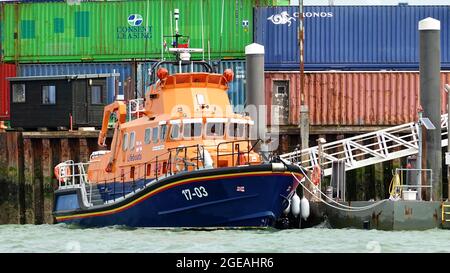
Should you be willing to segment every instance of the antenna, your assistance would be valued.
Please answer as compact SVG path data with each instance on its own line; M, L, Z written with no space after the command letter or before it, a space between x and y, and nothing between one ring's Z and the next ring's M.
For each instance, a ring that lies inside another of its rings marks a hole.
M174 9L174 13L175 25L175 33L177 37L179 33L178 23L179 17L179 9Z

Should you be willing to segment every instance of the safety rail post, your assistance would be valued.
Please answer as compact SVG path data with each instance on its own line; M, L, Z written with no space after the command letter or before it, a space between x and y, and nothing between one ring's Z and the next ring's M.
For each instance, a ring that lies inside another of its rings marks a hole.
M125 197L125 193L124 178L124 174L122 177L122 193L123 197Z
M220 156L219 152L220 144L222 143L219 143L216 148L217 149L216 154L217 152L217 158L216 156L217 160L217 164L216 162L218 168L219 164L220 159L219 161Z
M250 163L250 141L251 140L247 139L247 161L248 165L252 165Z
M146 184L147 170L147 163L144 163L144 188Z
M156 156L156 160L155 173L155 178L157 182L158 180L158 156Z
M116 182L114 181L116 181L116 177L114 177L113 182L113 200L115 203L116 195L116 187L115 186Z
M199 144L196 145L197 153L196 160L197 162L196 161L197 171L199 168L199 163L200 151ZM204 161L204 158L203 159Z
M205 147L203 144L202 155L202 160L203 168L205 168Z
M168 166L170 175L173 175L172 166L172 149L169 149L169 153L168 164L167 164Z
M184 147L184 159L185 171L188 171L187 156L187 151L188 147Z
M106 180L105 178L104 183L104 192L106 197L106 193L108 193L109 196L108 190L107 192Z
M234 156L234 142L231 142L232 150L231 157L232 155L232 167L236 166L235 165Z
M238 166L241 165L240 158L240 147L239 143L236 144L237 150L237 164ZM233 157L234 159L234 154Z

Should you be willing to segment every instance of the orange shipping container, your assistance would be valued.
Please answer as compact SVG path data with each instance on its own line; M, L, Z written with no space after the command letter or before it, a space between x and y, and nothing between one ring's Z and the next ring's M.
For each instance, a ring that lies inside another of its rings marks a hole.
M416 120L419 100L419 72L378 72L305 72L305 80L304 101L309 107L311 125L381 126L402 124ZM299 121L301 95L300 94L300 74L296 72L266 72L265 77L265 90L266 102L269 107L268 119L271 124L286 125L297 125ZM450 83L450 71L441 71L441 78L442 91L441 108L442 113L446 113L447 96L443 88L445 83Z
M15 77L16 75L16 66L13 64L6 64L0 63L0 120L8 120L10 117L10 94L9 81L6 79L9 77Z

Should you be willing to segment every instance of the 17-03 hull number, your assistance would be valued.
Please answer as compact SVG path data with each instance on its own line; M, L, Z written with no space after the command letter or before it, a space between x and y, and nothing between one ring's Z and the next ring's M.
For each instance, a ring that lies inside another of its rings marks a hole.
M192 197L200 198L207 197L208 195L208 191L207 193L206 189L202 186L198 187L194 187L191 192L191 189L186 189L182 190L182 193L188 201L192 200L194 198Z

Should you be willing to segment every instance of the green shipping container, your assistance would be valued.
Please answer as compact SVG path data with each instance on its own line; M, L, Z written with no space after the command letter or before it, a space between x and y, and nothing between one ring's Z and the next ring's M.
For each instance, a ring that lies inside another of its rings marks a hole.
M244 56L244 48L253 41L253 23L252 0L149 0L143 1L109 2L82 2L76 6L66 3L36 3L4 4L3 47L5 61L34 62L68 62L91 61L120 61L169 58L172 56L164 48L164 44L170 45L173 39L165 36L174 35L173 9L178 8L180 12L179 29L181 34L190 36L189 46L193 48L203 48L205 53L195 53L192 57L196 59L238 58Z

